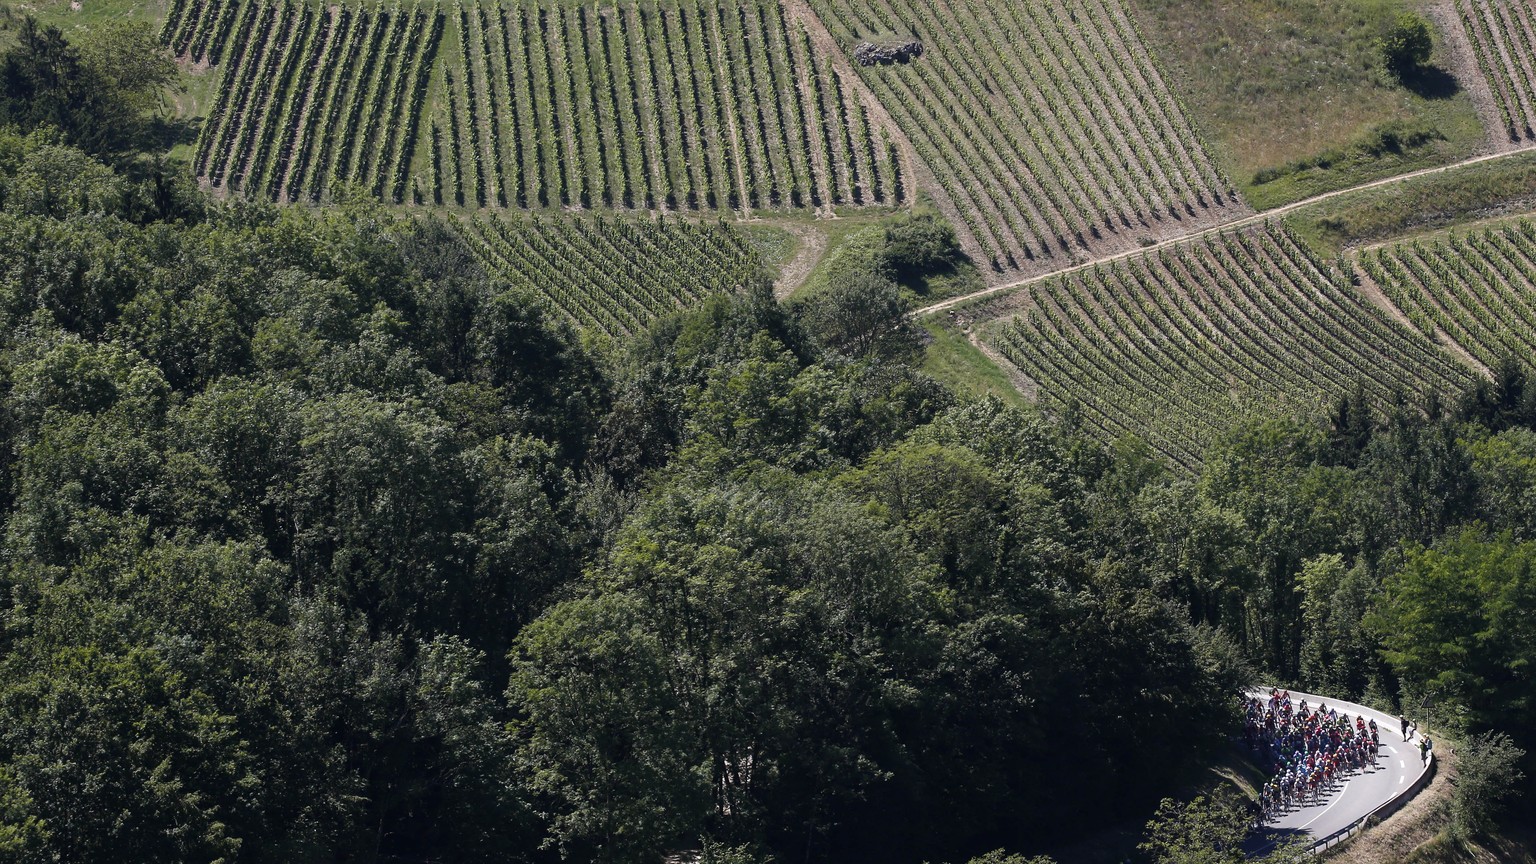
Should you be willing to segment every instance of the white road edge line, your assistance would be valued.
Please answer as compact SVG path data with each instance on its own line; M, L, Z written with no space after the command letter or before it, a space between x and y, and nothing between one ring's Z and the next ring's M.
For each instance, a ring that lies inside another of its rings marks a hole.
M1348 780L1341 787L1338 794L1330 804L1310 820L1296 829L1298 831L1304 831L1312 824L1322 817L1346 797L1346 793L1349 787Z
M1358 778L1351 778L1345 781L1336 798L1329 803L1327 807L1297 828L1288 830L1304 831L1321 818L1345 797L1351 785L1350 781ZM1349 705L1354 709L1364 709L1364 713L1371 715L1379 715L1386 718L1387 722L1393 722L1391 718L1368 706L1362 706L1344 702L1339 704ZM1398 785L1405 785L1407 780L1406 773L1399 775ZM1406 771L1406 760L1399 758L1399 765L1400 771ZM1395 756L1398 751L1389 745L1381 745ZM1299 694L1308 698L1322 698L1309 694ZM1428 767L1424 766L1419 775L1415 779L1423 773ZM1262 691L1258 692L1262 695Z

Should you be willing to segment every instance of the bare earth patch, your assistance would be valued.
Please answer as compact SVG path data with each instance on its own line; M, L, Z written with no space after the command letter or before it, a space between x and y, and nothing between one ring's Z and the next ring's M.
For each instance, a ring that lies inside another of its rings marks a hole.
M774 296L780 300L787 299L794 291L801 287L824 255L828 246L827 233L813 226L799 225L783 225L783 229L796 236L797 246L794 256L781 267L774 285Z

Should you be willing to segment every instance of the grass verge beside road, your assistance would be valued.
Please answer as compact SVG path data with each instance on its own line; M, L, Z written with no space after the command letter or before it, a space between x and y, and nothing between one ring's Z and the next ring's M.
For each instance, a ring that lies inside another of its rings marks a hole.
M1347 247L1440 229L1531 209L1536 203L1536 151L1529 151L1339 196L1301 208L1283 218L1289 227L1319 254L1332 258Z
M1002 368L987 357L960 330L940 318L930 318L919 322L932 339L927 347L922 370L962 395L978 398L995 396L1011 405L1023 407L1030 404Z

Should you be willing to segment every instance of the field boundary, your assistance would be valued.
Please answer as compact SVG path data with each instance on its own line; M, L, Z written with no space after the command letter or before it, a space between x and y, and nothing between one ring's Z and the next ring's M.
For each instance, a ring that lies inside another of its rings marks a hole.
M1536 150L1536 142L1505 151L1471 157L1454 163L1420 170L1325 193L1178 237L1161 241L1139 248L1119 252L1046 273L1007 283L996 285L917 309L913 315L920 317L936 314L985 299L1004 295L1049 279L1088 270L1101 265L1129 259L1196 241L1203 238L1281 218L1310 206L1343 196L1427 176L1451 172L1477 164L1509 158Z

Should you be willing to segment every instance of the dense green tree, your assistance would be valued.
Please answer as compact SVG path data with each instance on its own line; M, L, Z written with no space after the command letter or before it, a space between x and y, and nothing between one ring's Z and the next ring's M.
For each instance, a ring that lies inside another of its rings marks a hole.
M825 347L855 357L910 357L916 353L920 344L914 327L908 319L909 305L895 282L877 273L855 272L836 279L823 291L814 295L801 306L808 330Z
M1245 807L1234 796L1222 795L1210 798L1201 796L1184 803L1165 798L1147 827L1147 838L1140 848L1160 864L1241 864L1249 859L1242 845L1248 834L1251 818Z
M1466 707L1480 726L1498 728L1523 736L1532 732L1531 711L1536 702L1536 683L1528 672L1536 661L1536 626L1528 612L1536 601L1536 543L1516 543L1507 535L1486 537L1474 528L1453 532L1431 547L1410 547L1401 570L1385 579L1385 594L1370 624L1384 647L1384 655L1402 679L1417 684L1422 692L1437 691L1442 702Z
M1332 549L1347 529L1352 480L1346 469L1322 465L1323 439L1320 429L1293 422L1269 421L1238 427L1208 455L1209 463L1200 480L1203 496L1238 520L1241 565L1248 570L1236 583L1247 586L1244 620L1232 629L1263 666L1289 679L1296 674L1301 636L1299 599L1294 578L1307 558Z
M1456 751L1456 769L1449 809L1452 838L1463 843L1485 834L1497 824L1497 819L1510 798L1521 794L1520 781L1524 779L1519 766L1525 752L1513 744L1508 735L1501 732L1485 732L1469 736Z
M1002 849L997 849L982 855L971 858L967 864L1054 864L1053 860L1047 856L1039 856L1027 857L1016 854L1008 854Z
M58 130L69 144L94 154L121 154L143 142L151 111L159 107L162 91L175 80L175 62L147 25L125 23L101 29L84 49L71 44L57 27L42 26L29 16L23 19L14 44L0 59L0 124L13 124L25 129L48 127Z
M714 861L959 860L999 848L1035 851L1110 819L1145 816L1183 765L1226 740L1239 691L1256 677L1344 693L1439 687L1472 721L1530 740L1530 584L1534 434L1523 367L1506 362L1449 417L1438 402L1371 405L1361 387L1315 418L1258 417L1236 425L1194 472L1170 465L1135 437L1104 445L1069 405L1056 415L958 398L919 370L904 300L888 280L900 266L943 266L944 226L921 216L874 228L866 260L843 259L821 300L786 308L763 285L713 297L621 343L585 344L532 300L491 280L451 231L354 196L322 209L208 199L141 164L111 169L52 132L0 135L0 772L0 856L36 860L460 861L637 860L692 848ZM1166 808L1151 837L1153 855L1228 856L1202 826L1223 815L1210 806ZM33 30L32 53L89 71L106 55ZM156 77L152 59L113 72L118 90Z
M1364 560L1357 560L1353 567L1346 568L1342 555L1333 552L1305 561L1297 581L1297 589L1302 595L1303 638L1301 648L1300 677L1319 692L1326 692L1339 698L1360 699L1378 672L1375 654L1376 643L1362 623L1373 607L1379 588L1377 581L1368 571Z
M521 636L508 697L525 713L523 754L535 784L558 808L552 825L563 847L607 860L631 860L704 835L817 846L839 813L891 770L901 751L886 729L900 677L901 640L924 615L923 568L902 539L838 496L791 476L759 471L747 482L675 487L640 510L618 540L609 562L591 576L587 596L560 604Z
M1478 500L1478 511L1496 530L1508 530L1516 540L1525 541L1536 539L1536 431L1524 426L1517 426L1495 435L1481 434L1474 426L1467 438L1467 448L1470 453Z
M1158 864L1238 864L1251 860L1243 845L1253 820L1249 808L1231 793L1218 793L1208 796L1203 795L1186 802L1164 799L1147 827L1146 838L1139 848ZM1302 842L1282 845L1258 859L1273 864L1294 864L1311 858L1310 847Z

